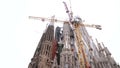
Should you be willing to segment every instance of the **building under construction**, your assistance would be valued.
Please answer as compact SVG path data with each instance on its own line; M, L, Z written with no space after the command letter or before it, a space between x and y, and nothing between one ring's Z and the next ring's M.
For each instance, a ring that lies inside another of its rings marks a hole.
M65 6L66 10L67 15L68 13L69 19L68 21L64 21L58 20L53 17L51 19L40 17L35 17L31 16L28 18L39 19L43 21L50 21L50 23L46 29L46 30L43 34L41 38L40 42L39 42L34 54L33 59L32 57L30 64L29 62L28 68L120 68L120 67L116 62L112 56L111 58L111 54L107 47L105 47L103 43L99 43L96 38L96 42L93 42L93 40L91 36L90 37L85 27L90 27L102 30L100 25L92 25L84 24L82 23L82 19L79 17L77 17L73 18L72 12L69 11L65 2L63 2ZM63 27L58 27L54 28L54 22L63 22ZM54 30L55 28L55 32ZM96 43L98 44L95 44Z

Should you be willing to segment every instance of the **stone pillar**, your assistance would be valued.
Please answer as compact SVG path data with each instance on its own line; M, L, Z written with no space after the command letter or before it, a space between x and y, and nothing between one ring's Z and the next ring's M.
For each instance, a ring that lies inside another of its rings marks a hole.
M51 62L52 60L51 61L52 55L52 50L54 35L54 25L49 25L46 31L45 30L45 34L44 32L43 35L37 47L34 55L33 58L30 63L28 67L29 68L51 68L52 64Z

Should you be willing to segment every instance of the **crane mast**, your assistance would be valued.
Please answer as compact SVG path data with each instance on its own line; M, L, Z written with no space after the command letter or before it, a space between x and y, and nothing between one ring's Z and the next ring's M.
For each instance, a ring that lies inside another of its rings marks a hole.
M67 15L68 13L69 18L69 22L72 22L73 16L73 14L71 10L70 12L67 6L66 2L63 2L63 3L65 7Z
M77 43L78 51L78 58L80 62L80 68L85 68L85 64L84 66L85 62L83 56L83 54L82 47L83 49L82 45L83 45L81 40L81 36L80 36L78 31L80 30L76 28L79 28L77 27L74 29L75 33L75 38Z
M78 53L80 64L80 68L88 68L89 66L89 62L87 60L86 53L85 55L84 48L85 50L84 45L82 40L82 36L80 30L80 25L77 23L75 23L73 24L74 28L75 36L77 44L78 49Z

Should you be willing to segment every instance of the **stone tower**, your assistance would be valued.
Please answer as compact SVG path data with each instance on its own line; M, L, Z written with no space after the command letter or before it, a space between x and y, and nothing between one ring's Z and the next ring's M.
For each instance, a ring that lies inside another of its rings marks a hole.
M30 63L29 64L28 68L51 68L52 62L52 50L53 46L54 32L54 25L51 23L43 34L41 39L37 47L34 55L33 58L32 58Z

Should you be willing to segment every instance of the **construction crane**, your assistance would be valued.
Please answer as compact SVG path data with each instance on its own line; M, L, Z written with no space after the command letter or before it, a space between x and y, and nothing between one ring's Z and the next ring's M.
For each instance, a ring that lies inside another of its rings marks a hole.
M71 9L71 11L70 13L66 3L64 2L63 2L66 10L66 14L67 13L69 17L69 22L71 26L71 23L74 28L75 38L77 42L78 50L78 58L80 62L80 68L90 68L90 65L88 60L86 59L88 58L85 53L84 48L85 50L84 45L82 39L82 34L80 30L81 25L82 26L93 27L97 29L101 30L101 26L99 25L91 25L85 24L87 25L83 24L82 23L82 19L78 17L73 20L73 14ZM71 15L71 13L72 13L72 14ZM74 21L71 21L72 20Z

